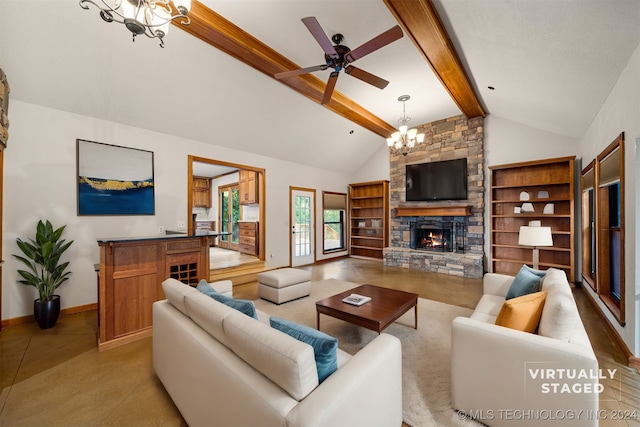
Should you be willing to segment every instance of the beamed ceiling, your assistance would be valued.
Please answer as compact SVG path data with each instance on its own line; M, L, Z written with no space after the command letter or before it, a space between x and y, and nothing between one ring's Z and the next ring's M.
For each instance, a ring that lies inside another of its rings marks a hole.
M576 139L583 135L640 42L640 0L562 0L209 0L193 1L190 26L171 27L162 50L155 40L139 37L133 42L125 26L102 22L96 10L82 10L76 0L0 0L0 64L11 83L11 100L108 121L104 126L95 121L95 140L115 144L123 143L119 131L103 131L114 123L171 135L180 143L181 138L216 146L193 154L227 158L226 148L351 174L386 146L384 139L396 129L403 112L398 96L409 94L406 110L413 126L457 115L495 117ZM398 24L405 36L355 62L357 67L391 82L383 91L341 71L330 103L320 105L330 69L281 80L273 79L275 73L324 63L324 53L300 19L313 15L329 37L341 32L346 46L357 47Z
M462 65L435 8L430 0L384 0L386 5L396 18L460 109L468 117L486 116ZM174 25L254 68L270 77L277 73L296 69L301 67L198 1L194 1L190 14L191 24L187 26L174 22ZM385 138L395 131L395 128L338 91L324 107ZM280 81L301 94L319 103L325 90L326 83L311 73Z

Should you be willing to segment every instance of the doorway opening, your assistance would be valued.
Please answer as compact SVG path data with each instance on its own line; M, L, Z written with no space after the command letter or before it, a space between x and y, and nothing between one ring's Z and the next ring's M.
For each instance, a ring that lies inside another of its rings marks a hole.
M290 245L290 265L293 267L310 264L314 263L316 259L315 254L315 204L316 194L315 189L310 189L290 187L290 222L291 226Z
M208 281L231 279L236 284L244 283L243 277L250 277L253 271L263 271L265 262L265 172L263 168L188 155L188 217L192 219L188 225L188 233L207 231L211 232L210 245L210 269ZM252 176L251 189L255 198L249 199L246 194L248 186L243 180L246 175Z

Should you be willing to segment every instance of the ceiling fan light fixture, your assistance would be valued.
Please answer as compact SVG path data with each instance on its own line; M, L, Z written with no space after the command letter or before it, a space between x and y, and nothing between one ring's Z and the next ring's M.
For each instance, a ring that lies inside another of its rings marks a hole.
M143 34L150 38L159 38L160 46L164 47L164 37L168 33L170 22L177 21L184 25L190 25L190 20L187 15L191 6L191 0L90 0L80 0L79 4L82 9L89 10L91 5L97 8L102 19L106 22L116 22L124 25L132 33L134 42L136 36Z
M325 104L330 102L339 74L343 70L347 74L373 86L383 89L387 86L389 82L364 70L358 68L349 64L403 37L403 33L399 25L395 26L356 48L352 50L348 47L341 44L344 38L343 34L337 33L329 38L315 17L310 16L301 19L303 23L323 50L325 63L320 65L275 73L274 78L283 79L320 70L333 69L328 80L320 103Z
M414 150L424 142L425 138L425 133L418 133L418 129L416 128L409 129L407 124L412 119L406 116L405 102L410 99L410 95L401 95L397 100L403 103L403 116L397 121L402 124L398 127L399 131L393 133L387 140L387 144L390 150L391 154L401 154L405 156Z

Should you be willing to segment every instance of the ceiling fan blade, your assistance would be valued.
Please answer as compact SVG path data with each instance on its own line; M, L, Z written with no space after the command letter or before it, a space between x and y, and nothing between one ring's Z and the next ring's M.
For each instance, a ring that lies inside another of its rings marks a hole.
M288 71L277 73L273 76L277 79L282 79L298 75L325 69L329 67L325 64L321 64L323 65L319 65L300 69Z
M384 89L388 84L390 82L379 77L352 65L350 65L345 69L345 73L346 73L352 76L381 89Z
M324 51L329 57L335 58L339 57L334 47L324 31L315 17L306 17L301 19L302 21Z
M329 102L331 100L332 94L336 85L339 74L339 72L335 71L331 72L331 73L326 85L326 86L321 102L321 104L325 104Z
M354 49L345 55L345 59L349 62L353 62L397 40L403 37L403 33L401 27L397 25L396 26L375 37L362 45Z

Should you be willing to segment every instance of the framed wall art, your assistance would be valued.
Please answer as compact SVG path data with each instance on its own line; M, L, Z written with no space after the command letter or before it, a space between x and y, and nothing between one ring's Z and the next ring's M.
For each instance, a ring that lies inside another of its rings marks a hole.
M77 139L77 207L78 215L154 215L155 211L154 176L154 153L150 151L100 143Z

